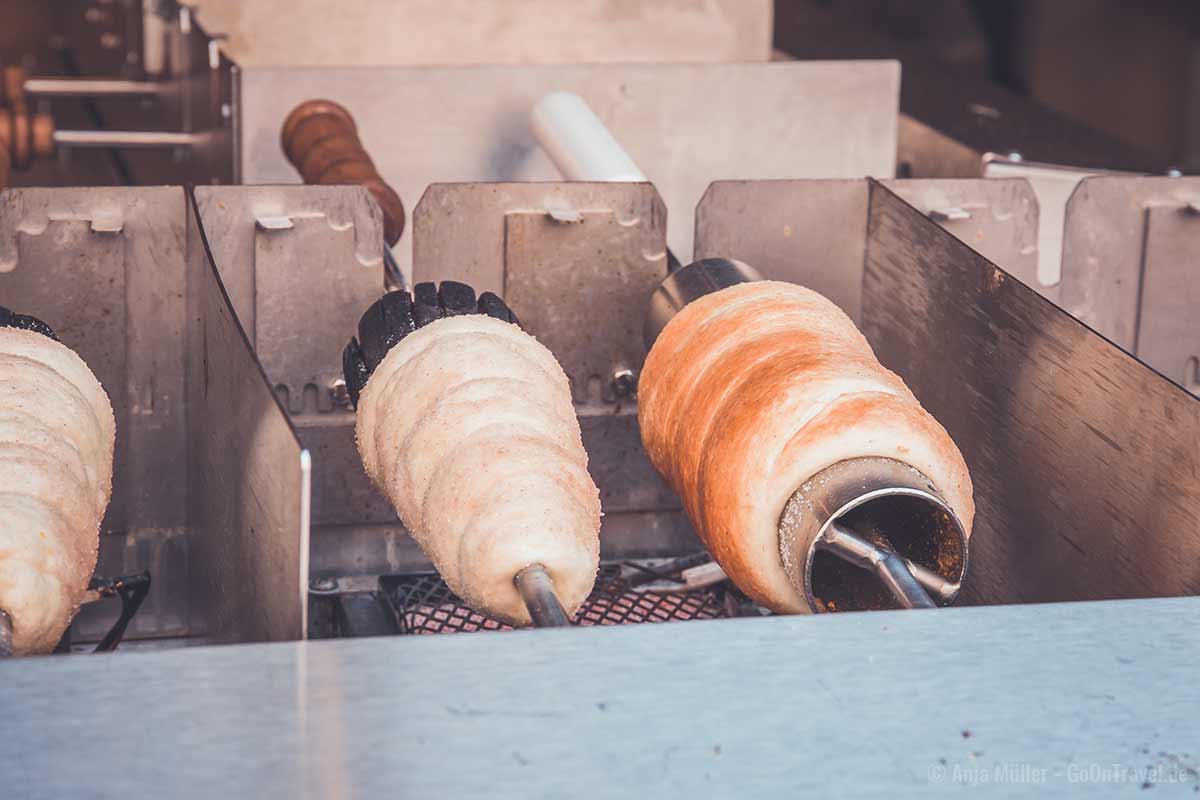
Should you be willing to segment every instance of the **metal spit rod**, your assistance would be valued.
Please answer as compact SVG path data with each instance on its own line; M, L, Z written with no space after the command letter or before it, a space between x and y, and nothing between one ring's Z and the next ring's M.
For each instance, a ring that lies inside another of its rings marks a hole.
M166 93L170 90L170 84L163 82L137 81L113 79L31 78L24 81L23 88L25 94L43 97L95 97L118 96L154 96Z
M13 632L11 619L7 612L0 610L0 658L7 658L12 656L13 650Z
M207 134L199 133L150 131L69 130L68 130L55 130L52 136L55 146L83 148L134 148L141 149L197 146L204 142Z
M831 523L818 542L819 547L856 566L873 570L903 608L936 608L937 605L927 592L927 588L945 598L952 597L958 588L935 573L899 556L884 539L874 543L863 539L840 523Z
M569 619L557 597L552 578L546 569L542 564L533 564L519 571L513 580L521 595L535 627L562 627L571 625Z

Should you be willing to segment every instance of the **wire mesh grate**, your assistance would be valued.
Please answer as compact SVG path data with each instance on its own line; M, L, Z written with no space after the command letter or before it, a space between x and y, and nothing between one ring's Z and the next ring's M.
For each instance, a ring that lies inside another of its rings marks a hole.
M684 592L635 591L621 564L606 564L601 567L595 588L573 618L574 625L585 626L713 619L740 615L746 599L725 584ZM381 586L396 612L402 634L427 634L492 630L510 630L511 626L468 608L435 573L387 576L381 579Z

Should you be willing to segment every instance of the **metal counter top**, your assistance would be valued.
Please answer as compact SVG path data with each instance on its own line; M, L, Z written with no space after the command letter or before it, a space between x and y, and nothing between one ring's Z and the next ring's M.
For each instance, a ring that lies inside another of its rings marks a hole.
M0 791L4 797L405 797L920 796L960 794L967 783L994 795L1092 796L1132 792L1148 782L1161 794L1194 796L1200 783L1200 725L1195 681L1200 660L1200 598L873 613L656 625L192 648L159 652L17 660L0 665Z

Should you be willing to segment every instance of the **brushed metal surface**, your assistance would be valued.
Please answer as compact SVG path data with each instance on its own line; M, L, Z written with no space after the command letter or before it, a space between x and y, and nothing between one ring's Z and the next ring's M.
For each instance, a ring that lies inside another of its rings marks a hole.
M197 186L193 190L215 264L240 322L259 353L296 344L309 331L303 314L297 314L290 329L278 322L266 324L279 330L280 340L257 341L257 299L258 271L255 257L259 218L280 217L299 219L324 218L332 229L354 231L353 257L340 257L333 268L349 277L359 277L364 273L377 275L377 295L383 292L382 242L383 232L381 212L362 187L270 185L266 186ZM290 271L297 285L302 287L312 280L327 281L330 266L317 258L298 256L289 264L271 264L272 269ZM340 369L341 348L353 333L364 308L356 306L357 295L345 300L338 293L324 301L341 301L336 311L345 336L333 358Z
M863 329L883 364L899 373L928 411L944 425L962 451L974 481L977 510L972 538L972 565L961 602L993 603L1197 594L1200 590L1200 481L1200 402L1092 331L938 227L881 184L872 183L863 296Z
M867 186L861 179L817 181L802 180L718 181L709 187L696 210L695 259L720 258L734 259L749 264L765 278L795 282L826 296L856 321L860 318L862 269L867 213Z
M415 261L412 274L415 281L460 280L480 291L505 292L508 214L524 212L605 211L641 234L638 243L648 257L657 256L664 247L666 210L658 191L650 184L573 182L529 182L525 183L435 183L425 188L413 211L412 244ZM563 235L578 234L576 238L589 238L590 228L573 228L564 222ZM662 271L665 275L665 252Z
M868 186L864 180L769 180L761 181L717 181L709 187L696 211L696 258L731 258L749 263L766 278L795 282L827 296L856 321L861 320L862 278L868 207ZM953 208L968 212L966 219L944 219L938 224L1024 280L1036 278L1037 202L1028 184L1018 180L945 179L890 180L884 183L925 213Z
M1182 208L1200 197L1200 177L1125 177L1097 176L1083 179L1068 202L1063 236L1061 305L1093 329L1127 350L1135 352L1139 312L1148 315L1158 314L1157 309L1139 304L1146 240L1146 214L1149 209L1160 207Z
M86 658L43 658L0 664L0 775L12 797L336 798L341 797L959 797L965 793L1000 797L1195 796L1200 728L1196 715L1195 665L1200 659L1199 601L1193 598L754 619L200 648ZM129 720L121 735L81 735L80 725L92 719Z
M558 90L579 93L658 188L671 214L668 236L671 249L684 261L692 251L693 209L710 182L723 179L888 177L895 167L899 66L896 62L779 62L755 64L594 65L437 68L275 68L248 66L241 71L241 173L244 183L294 183L299 179L280 151L279 134L284 117L297 103L315 97L328 97L344 105L357 120L361 139L383 175L410 208L428 185L437 182L557 180L560 176L535 142L528 119L533 105L547 92ZM412 238L404 237L397 248L397 261L411 275Z
M1200 230L1200 214L1182 206L1160 206L1147 209L1141 293L1135 351L1138 358L1195 394L1200 362ZM1200 190L1195 199L1200 202Z
M653 194L651 220L622 218L610 210L579 212L579 222L560 222L544 211L510 212L504 215L503 297L527 329L552 352L567 371L575 403L614 403L621 399L613 377L618 369L629 370L631 380L636 381L647 353L641 332L646 299L666 274L665 211L651 186L642 185Z
M1027 180L990 178L985 180L923 179L885 181L884 185L970 247L1030 287L1042 290L1038 279L1039 197ZM947 210L966 212L966 218L942 217Z
M343 2L332 15L326 0L205 0L196 4L198 21L211 31L228 35L221 48L240 64L313 65L332 67L411 64L420 66L519 63L739 62L767 60L771 54L772 0L659 0L653 3L631 3L626 0L506 0L502 3L480 3L476 0L406 0L387 2Z
M113 500L104 524L106 530L177 527L186 524L186 484L184 384L184 191L177 187L11 189L0 193L0 297L5 305L44 319L92 368L111 399L118 428L115 456Z
M186 633L187 515L188 473L184 384L184 191L177 187L113 188L22 188L0 192L0 303L43 318L89 364L110 397L118 427L115 455L113 497L103 525L96 575L127 575L149 567L156 580L127 637L177 636ZM73 641L97 641L115 620L116 602L85 605L71 630Z
M342 376L341 353L356 330L357 319L383 293L382 238L371 260L364 264L355 255L356 230L339 225L323 215L310 217L286 216L287 228L275 229L256 224L254 239L255 309L255 351L268 377L291 414L331 412L333 408L332 386Z
M234 313L208 249L195 202L188 203L187 254L189 301L188 417L192 471L189 601L192 633L205 635L216 642L302 639L305 635L307 607L310 459L299 443L287 414L280 405Z

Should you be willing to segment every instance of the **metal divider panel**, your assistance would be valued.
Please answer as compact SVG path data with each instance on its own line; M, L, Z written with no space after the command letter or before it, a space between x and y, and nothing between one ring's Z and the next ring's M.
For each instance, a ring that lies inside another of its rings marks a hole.
M1200 392L1200 191L1197 191L1195 206L1161 206L1146 210L1145 246L1143 251L1142 288L1135 351L1138 358L1195 394Z
M661 199L651 183L563 183L435 184L428 188L414 212L415 281L455 279L503 295L527 330L552 351L571 380L590 471L600 490L605 515L621 512L674 511L680 507L678 498L655 472L642 450L634 396L616 392L616 371L625 368L635 382L645 357L642 328L646 304L652 291L667 273L665 238L666 212ZM607 516L602 538L616 522Z
M151 592L128 631L129 637L179 635L186 632L187 596L171 578L186 575L187 474L184 381L184 193L180 187L100 187L94 188L20 188L0 192L0 303L46 320L64 343L76 351L96 375L110 397L117 425L113 495L103 526L97 574L122 576L149 567L156 579ZM71 631L76 642L94 640L106 633L116 615L115 603L98 603L84 606Z
M373 293L368 303L383 293L382 240L383 232L381 211L362 187L284 185L280 186L197 186L192 190L220 277L240 322L261 356L264 349L284 348L299 336L325 335L308 322L318 300L335 306L339 328L330 336L346 335L337 348L334 361L340 367L341 348L354 332L359 318L366 307L357 308L362 288L347 297L343 291L324 298L310 287L313 280L328 282L333 277L361 286L360 278L368 282ZM264 229L259 220L277 220L286 227L294 219L306 220L324 218L329 227L337 231L353 230L353 260L341 256L332 267L316 255L299 250L289 253L291 260L278 259L265 267L279 274L266 279L284 289L295 286L294 307L276 310L287 319L263 321L268 328L278 330L280 335L259 343L256 334L258 329L256 289L260 275L255 251ZM280 376L268 374L274 382L282 382Z
M407 0L400 9L388 4L357 4L338 7L338 24L331 29L327 6L320 0L257 0L253 3L209 0L199 12L199 21L207 30L229 35L221 48L242 65L263 64L337 67L410 64L426 66L519 63L739 62L768 60L771 56L772 0L687 0L683 2L632 4L593 0L563 3L559 0L524 0L516 14L509 4L482 4L474 0Z
M1098 332L1157 367L1177 382L1185 379L1183 364L1166 363L1175 360L1174 345L1164 353L1158 353L1159 327L1185 331L1196 311L1162 293L1191 279L1196 261L1195 236L1200 224L1200 215L1173 217L1170 212L1186 212L1190 204L1200 203L1200 177L1133 177L1097 176L1083 179L1068 202L1063 240L1061 305ZM1150 351L1144 351L1139 338L1139 326L1149 322ZM1192 341L1198 326L1192 324ZM1154 239L1148 239L1152 227Z
M298 177L279 150L279 130L286 115L299 101L326 96L344 105L356 118L361 138L383 175L410 207L429 184L437 182L557 180L560 175L536 143L528 119L533 106L546 92L562 90L580 93L659 190L672 214L670 245L684 261L692 252L693 210L709 182L732 178L854 178L892 175L895 167L899 71L897 62L873 62L781 62L757 64L582 65L439 68L275 68L247 66L241 72L242 169L245 183L294 182ZM396 259L407 272L413 262L408 238L401 240ZM713 125L717 117L729 124Z
M863 179L846 180L819 180L717 181L709 187L696 210L695 259L728 257L748 263L767 278L800 284L827 297L856 321L860 318L862 269L867 211L868 189Z
M309 531L310 456L301 446L290 421L267 380L227 296L209 250L194 197L188 204L187 252L189 301L188 360L189 423L194 490L192 496L191 591L193 630L214 640L239 642L302 639L306 630Z
M881 182L911 205L990 261L999 265L1012 276L1043 294L1044 290L1038 279L1039 205L1033 186L1024 178L989 178L985 179L936 179L890 180Z
M717 181L710 186L696 211L696 258L724 257L746 261L766 277L801 284L829 298L857 322L861 319L862 276L868 205L868 188L865 180L836 180ZM948 231L1031 285L1036 278L1037 201L1025 180L941 179L887 180L887 185Z
M971 570L963 592L963 602L997 603L1193 594L1200 591L1200 532L1195 523L1200 517L1200 401L1150 370L929 221L883 185L872 183L863 298L863 329L883 364L901 375L927 410L944 425L963 453L974 481L977 509L972 539Z
M313 457L313 524L397 524L396 513L371 485L361 465L354 439L354 412L335 403L333 396L341 376L341 351L356 331L359 317L384 291L382 216L365 188L340 186L231 186L194 189L201 217L221 279L271 384L284 400L302 441Z

